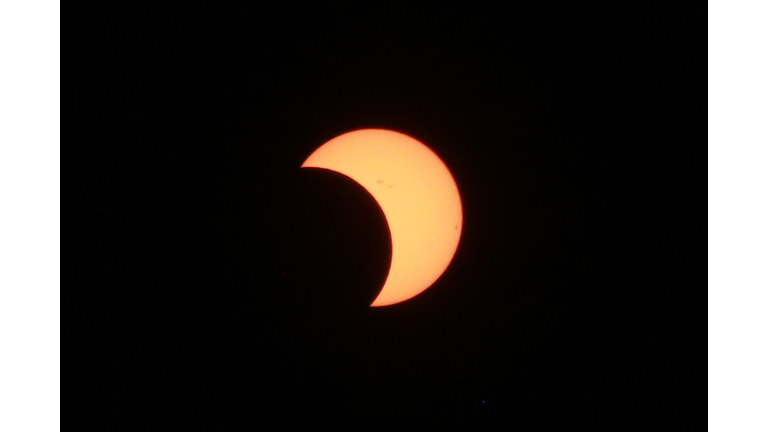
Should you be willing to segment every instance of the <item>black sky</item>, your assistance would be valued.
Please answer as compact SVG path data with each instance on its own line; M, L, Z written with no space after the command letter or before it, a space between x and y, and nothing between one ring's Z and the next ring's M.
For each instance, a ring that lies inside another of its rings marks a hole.
M703 284L692 277L692 261L704 250L692 233L699 224L690 215L697 194L692 169L704 143L692 120L706 103L691 58L704 56L704 42L692 32L695 10L677 5L664 9L567 6L550 10L460 11L424 15L328 11L160 10L103 4L80 14L72 31L79 40L64 87L72 99L70 160L64 218L72 236L66 247L71 277L65 279L65 364L71 364L72 397L62 397L81 420L95 413L112 421L172 418L201 410L265 415L296 406L326 409L438 406L600 424L608 419L689 422L702 397L704 357L693 357L693 346L704 347L704 333L693 325L703 308ZM389 235L383 213L365 190L345 177L321 170L299 170L300 164L315 148L341 133L368 127L392 129L413 136L431 147L453 172L464 204L464 231L454 261L437 283L418 297L393 307L367 308L385 279L389 261Z

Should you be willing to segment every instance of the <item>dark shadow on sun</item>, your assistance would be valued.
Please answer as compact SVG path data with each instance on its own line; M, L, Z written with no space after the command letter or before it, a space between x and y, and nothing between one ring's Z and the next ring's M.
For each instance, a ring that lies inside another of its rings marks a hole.
M311 308L323 308L329 311L341 312L367 309L381 291L389 271L392 250L390 232L384 213L376 201L365 188L347 176L334 171L318 168L301 168L289 178L285 189L287 194L284 206L279 213L282 242L279 253L286 267L286 289L293 300Z

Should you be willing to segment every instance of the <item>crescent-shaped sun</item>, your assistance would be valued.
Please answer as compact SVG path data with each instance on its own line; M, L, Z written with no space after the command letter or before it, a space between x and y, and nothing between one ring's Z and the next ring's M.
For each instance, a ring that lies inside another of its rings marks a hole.
M343 134L332 139L314 151L301 166L329 169L344 174L364 187L374 198L382 209L389 227L392 244L392 258L387 278L379 294L370 306L387 306L412 298L430 287L444 272L453 258L460 239L463 219L461 202L457 186L447 167L433 151L412 137L394 131L379 129L362 129Z

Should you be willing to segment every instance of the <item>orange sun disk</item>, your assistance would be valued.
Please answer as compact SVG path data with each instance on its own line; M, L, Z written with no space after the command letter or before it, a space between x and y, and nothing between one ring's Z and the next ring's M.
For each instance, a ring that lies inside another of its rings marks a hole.
M366 189L380 205L389 226L392 244L392 259L388 275L380 293L371 306L383 306L395 304L414 297L428 288L439 278L449 265L457 249L462 229L462 208L457 186L447 167L438 156L422 143L409 136L393 131L378 129L364 129L343 134L325 143L309 156L302 166L329 169L348 176Z

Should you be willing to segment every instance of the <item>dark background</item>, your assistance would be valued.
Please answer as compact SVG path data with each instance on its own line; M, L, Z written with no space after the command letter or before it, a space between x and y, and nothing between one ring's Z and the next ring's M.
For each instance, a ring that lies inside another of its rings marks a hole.
M695 406L703 406L703 356L692 356L695 345L703 351L704 331L695 331L694 320L703 318L703 284L693 280L692 262L705 249L691 233L704 223L690 218L694 197L705 198L690 168L704 143L692 120L704 108L703 73L696 75L691 58L703 60L705 45L693 30L695 9L679 4L662 9L573 5L542 10L513 6L504 11L434 10L424 15L412 10L241 10L218 8L140 9L113 4L82 11L72 20L73 54L63 87L72 102L66 116L71 127L64 218L68 227L64 362L72 379L62 398L79 421L100 417L118 421L180 418L202 410L252 419L289 409L299 416L316 407L331 413L360 408L379 410L433 406L501 413L512 423L526 417L600 426L608 422L691 423ZM389 232L381 210L363 188L343 176L327 171L298 169L315 148L341 133L366 127L391 129L413 136L432 148L449 167L458 185L464 208L464 233L452 264L432 287L410 301L382 308L368 308L386 277L390 255Z

